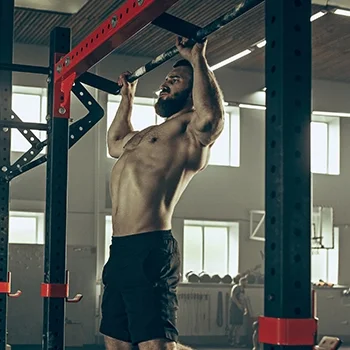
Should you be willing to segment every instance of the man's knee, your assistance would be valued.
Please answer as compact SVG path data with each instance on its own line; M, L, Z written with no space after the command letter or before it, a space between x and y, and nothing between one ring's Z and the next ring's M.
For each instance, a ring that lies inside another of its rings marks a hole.
M132 346L131 343L126 342L112 338L108 336L104 336L105 344L107 350L132 350Z
M167 339L154 339L156 340L152 340L144 342L138 344L139 348L139 350L192 350L191 348Z

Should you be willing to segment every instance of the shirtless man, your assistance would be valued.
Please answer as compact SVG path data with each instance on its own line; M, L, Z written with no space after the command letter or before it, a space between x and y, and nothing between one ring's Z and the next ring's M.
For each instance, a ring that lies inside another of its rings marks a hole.
M211 147L222 131L224 124L223 98L213 73L210 70L205 56L206 42L188 47L187 41L177 37L176 44L183 59L175 65L161 86L160 96L155 106L156 113L166 119L164 123L147 128L141 131L134 131L130 121L136 87L136 83L129 84L126 79L128 72L121 75L118 82L122 87L121 92L122 98L115 118L108 131L108 149L111 156L118 159L111 173L111 185L113 238L110 250L110 257L103 270L104 294L102 304L102 319L100 330L105 337L107 350L129 350L132 345L138 345L140 350L180 349L176 324L178 303L176 294L180 276L180 258L178 245L171 232L171 222L174 209L180 197L193 177L207 166Z

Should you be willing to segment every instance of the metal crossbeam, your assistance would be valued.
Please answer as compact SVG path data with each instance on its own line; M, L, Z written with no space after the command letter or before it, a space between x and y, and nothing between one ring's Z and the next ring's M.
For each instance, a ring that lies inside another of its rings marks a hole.
M122 44L158 17L179 0L128 0L127 2L111 14L106 20L71 51L62 57L55 65L55 82L68 78L72 73L76 73L76 79Z

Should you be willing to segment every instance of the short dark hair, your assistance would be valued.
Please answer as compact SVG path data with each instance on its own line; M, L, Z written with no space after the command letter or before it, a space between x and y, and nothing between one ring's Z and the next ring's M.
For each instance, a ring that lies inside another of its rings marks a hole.
M173 68L182 67L186 67L190 68L191 74L191 89L193 85L193 77L194 71L193 73L193 68L192 63L185 59L182 59L174 63Z

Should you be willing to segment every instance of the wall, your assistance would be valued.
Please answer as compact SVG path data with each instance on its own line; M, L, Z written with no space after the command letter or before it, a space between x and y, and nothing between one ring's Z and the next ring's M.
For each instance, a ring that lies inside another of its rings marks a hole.
M173 222L175 234L182 248L183 219L236 220L240 222L240 269L245 270L261 262L259 251L263 249L263 244L248 239L249 231L249 209L264 209L264 112L249 110L241 110L241 166L237 168L215 167L210 166L193 180L178 204ZM69 162L69 184L68 217L67 228L69 245L96 247L97 267L97 277L100 276L103 260L104 238L104 215L110 212L108 193L109 173L114 161L106 158L105 140L106 126L106 119L104 119L70 151ZM341 119L341 175L337 176L314 175L314 203L318 205L327 205L335 207L336 223L340 228L340 283L350 283L350 274L346 268L348 262L347 245L350 241L348 230L347 210L350 201L348 187L345 182L350 173L350 140L350 119ZM259 91L264 85L264 75L248 72L241 72L223 68L215 73L224 92L226 100L250 103L263 103L264 95ZM13 180L11 187L12 208L19 210L34 210L41 206L45 198L45 166L41 166ZM333 82L314 81L313 96L314 110L334 111L345 112L350 111L350 85ZM145 63L149 59L111 55L95 68L98 74L114 80L125 69L132 70ZM47 65L48 49L44 47L34 47L26 45L15 45L15 63ZM140 79L137 96L152 97L169 68L169 63ZM45 87L45 77L14 73L13 84ZM74 120L85 113L75 101L71 111ZM106 103L106 94L98 93L99 100ZM85 303L83 306L95 310L95 305ZM86 331L94 335L95 329L90 326ZM84 265L78 262L82 269Z

